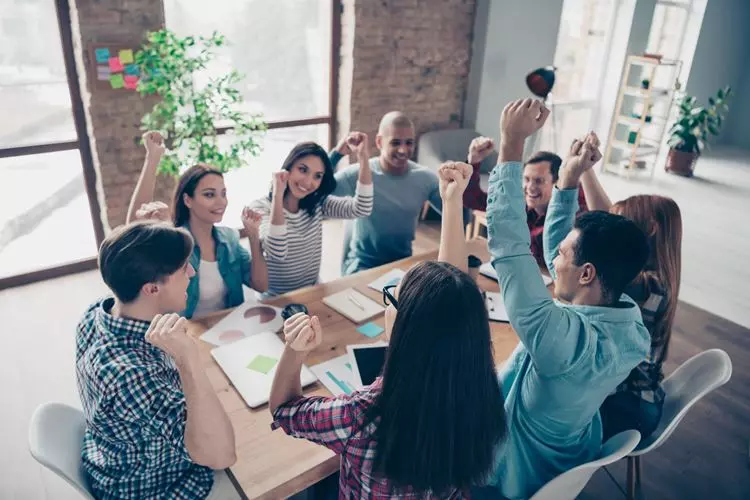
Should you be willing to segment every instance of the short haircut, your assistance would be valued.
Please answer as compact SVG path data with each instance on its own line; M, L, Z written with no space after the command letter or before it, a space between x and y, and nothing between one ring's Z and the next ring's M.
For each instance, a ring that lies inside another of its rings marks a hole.
M152 221L139 221L117 228L104 239L99 250L99 266L102 277L117 299L124 303L133 302L138 296L143 286L148 283L159 282L178 271L186 262L193 250L193 239L189 232L183 229L174 227L168 223Z
M595 267L605 300L611 303L617 302L625 289L645 266L649 253L648 241L644 232L631 220L621 216L602 211L592 211L581 214L575 221L574 226L580 233L575 249L575 261L578 266L588 262Z
M554 153L546 151L538 151L531 156L525 163L524 165L535 164L543 162L550 162L550 171L552 176L553 182L557 182L559 175L559 170L562 164L562 158Z
M403 112L397 111L392 111L385 114L380 121L378 129L378 134L383 135L388 128L410 128L414 129L414 124Z

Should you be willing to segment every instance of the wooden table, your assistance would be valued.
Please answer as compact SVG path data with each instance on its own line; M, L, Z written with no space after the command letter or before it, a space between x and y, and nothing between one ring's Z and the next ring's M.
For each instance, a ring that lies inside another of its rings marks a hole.
M338 470L339 458L325 447L287 436L282 430L271 431L272 418L267 405L255 410L249 408L210 354L211 345L198 341L207 374L234 427L237 450L237 462L230 469L230 477L247 498L285 498L301 491ZM346 353L346 345L374 342L385 338L371 339L356 332L356 325L322 303L322 298L352 286L380 303L383 295L366 286L389 270L396 268L407 270L416 263L437 258L437 250L369 270L331 282L303 289L266 301L270 305L282 306L289 303L304 303L312 315L319 315L323 329L322 345L309 354L306 364L311 366ZM496 364L507 359L519 340L509 324L492 322L491 327ZM223 311L198 321L190 322L189 333L196 338L230 311ZM469 253L476 255L485 261L489 258L485 239L469 241ZM305 395L331 395L321 384L315 383L304 390ZM478 282L481 288L488 291L498 291L498 283L480 275ZM382 327L385 318L381 314L374 322Z

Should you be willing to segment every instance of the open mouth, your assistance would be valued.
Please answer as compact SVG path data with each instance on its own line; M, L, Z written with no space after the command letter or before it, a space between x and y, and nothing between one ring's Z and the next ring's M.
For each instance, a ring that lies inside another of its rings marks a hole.
M308 194L310 191L310 189L308 189L298 184L295 184L296 188L300 193L304 194Z

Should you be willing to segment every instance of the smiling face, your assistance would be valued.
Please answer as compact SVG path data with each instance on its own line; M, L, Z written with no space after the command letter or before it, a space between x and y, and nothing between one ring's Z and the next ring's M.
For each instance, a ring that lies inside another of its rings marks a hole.
M162 314L179 312L184 310L186 306L187 296L187 290L190 279L195 275L195 270L187 260L182 267L172 274L153 284L147 284L143 287L152 287L153 297L158 303L158 309Z
M227 197L225 184L222 176L214 174L208 174L201 178L197 184L194 193L192 197L187 194L182 195L184 202L190 211L190 218L196 218L202 222L214 224L221 222L227 206Z
M551 169L551 165L549 161L542 161L537 163L529 163L524 167L523 178L523 189L527 208L535 210L541 214L546 213L547 207L551 198L554 182Z
M558 254L553 261L553 265L556 273L556 278L554 282L554 293L555 297L564 302L571 302L578 290L582 285L581 280L593 270L591 264L585 263L579 267L576 263L576 254L575 250L579 240L580 232L578 229L573 229L560 244Z
M322 160L314 154L302 157L293 163L290 172L289 178L287 183L290 195L299 200L315 192L321 185L325 172L325 166Z
M413 156L415 141L415 135L414 128L410 126L406 127L397 127L390 125L384 129L382 134L378 134L376 138L376 144L381 152L380 156L381 162L387 168L402 170L407 168L409 159Z

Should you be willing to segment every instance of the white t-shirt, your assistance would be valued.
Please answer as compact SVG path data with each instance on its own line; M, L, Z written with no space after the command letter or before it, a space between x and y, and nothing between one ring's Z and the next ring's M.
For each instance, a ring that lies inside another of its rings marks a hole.
M201 260L198 271L199 275L199 300L192 317L197 318L221 310L225 308L225 298L228 292L227 288L219 271L218 262Z

